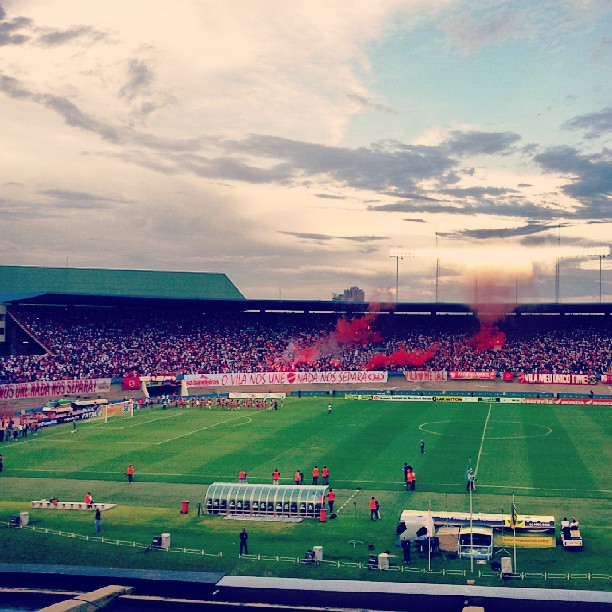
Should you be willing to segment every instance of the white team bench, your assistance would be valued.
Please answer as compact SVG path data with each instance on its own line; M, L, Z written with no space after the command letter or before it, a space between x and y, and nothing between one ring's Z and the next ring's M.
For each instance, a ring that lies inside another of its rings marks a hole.
M31 507L38 509L78 510L90 510L99 509L102 511L109 510L116 507L116 504L100 503L92 503L89 508L85 502L67 502L56 500L39 500L31 502Z

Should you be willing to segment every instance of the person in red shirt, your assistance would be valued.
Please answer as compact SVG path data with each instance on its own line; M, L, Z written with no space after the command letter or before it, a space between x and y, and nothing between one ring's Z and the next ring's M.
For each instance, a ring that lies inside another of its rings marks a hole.
M300 470L296 470L295 474L294 475L294 480L296 485L300 485L301 483L301 474Z
M312 471L312 485L317 485L320 471L319 473L319 468L316 466L315 466Z
M86 505L87 509L91 509L93 506L93 498L90 492L88 492L85 496L84 501Z
M132 464L129 464L126 471L126 475L128 480L128 483L132 483L133 481L133 479L134 469Z
M379 520L379 504L375 497L372 497L369 503L369 506L371 514L371 520Z
M325 466L324 466L321 473L322 479L322 484L326 484L325 485L329 484L329 469Z
M330 516L333 512L333 508L335 500L336 494L331 487L328 493L327 498L330 514Z
M407 472L407 482L409 490L414 491L416 488L416 474L412 469Z
M273 483L274 485L278 485L280 476L280 473L278 469L275 469L272 476L273 476Z
M241 470L239 473L239 482L242 483L246 483L247 481L247 473L245 470Z

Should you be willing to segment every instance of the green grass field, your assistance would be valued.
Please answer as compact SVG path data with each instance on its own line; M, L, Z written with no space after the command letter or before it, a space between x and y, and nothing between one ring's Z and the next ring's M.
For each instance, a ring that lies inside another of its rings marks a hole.
M367 544L402 555L394 545L397 519L403 509L425 509L430 501L434 509L465 511L469 506L464 477L469 458L478 475L473 511L508 512L515 492L519 514L554 514L558 522L565 515L579 518L585 545L584 552L571 553L562 549L518 550L518 571L610 574L612 539L610 529L610 407L495 404L416 403L332 400L333 414L327 415L328 398L288 399L281 411L211 411L204 409L146 409L134 414L80 423L75 434L67 424L43 430L37 436L2 446L6 465L0 480L0 518L4 520L21 510L27 510L31 500L56 496L62 500L80 500L90 490L96 500L120 504L116 509L103 513L103 535L111 539L150 543L152 535L170 531L173 546L223 553L223 558L143 551L25 530L3 531L16 545L3 547L5 562L58 562L112 566L157 567L248 574L379 580L466 581L437 574L378 572L325 565L315 568L292 563L238 559L238 531L246 524L252 553L270 556L301 557L307 548L323 544L326 558L342 562L366 561ZM215 481L236 481L241 468L248 470L249 482L269 483L275 467L281 471L281 482L292 483L295 469L302 469L308 482L313 465L330 467L330 484L337 492L338 519L322 524L310 519L298 524L227 521L218 516L195 516L195 504L204 500L206 485ZM89 512L29 510L33 526L93 536L93 517ZM572 588L609 589L609 580L545 581L536 577L511 584ZM417 471L417 492L403 491L402 465L406 460ZM469 561L433 557L432 570L470 569ZM383 519L378 524L369 520L368 501L373 494L380 500ZM128 462L135 466L135 482L128 486L124 475ZM191 500L191 514L179 515L180 499ZM424 569L429 561L413 557L413 567ZM478 584L497 584L497 579L483 577ZM419 440L425 439L426 454L420 455ZM354 547L347 542L355 538L365 543Z

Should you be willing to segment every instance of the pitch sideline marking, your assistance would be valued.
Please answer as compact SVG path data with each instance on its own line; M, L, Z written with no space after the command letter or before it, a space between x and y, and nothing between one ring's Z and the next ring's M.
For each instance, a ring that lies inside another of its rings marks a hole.
M166 440L154 443L155 445L159 445L179 439L196 433L210 429L226 423L246 418L252 418L247 415L240 415L242 416L233 419L229 419L225 421L219 422L212 425L208 426L195 430L186 433ZM261 411L262 413L267 411Z
M354 492L341 507L337 510L336 514L339 514L350 501L359 493L360 489L356 489Z
M136 424L129 425L122 427L109 426L104 421L104 417L103 416L77 421L80 425L85 427L85 430L100 425L107 425L105 429L116 430L148 423L163 419L170 418L181 415L182 412L169 416L165 416L146 420ZM57 432L45 433L44 436L38 441L44 441L48 438L55 437L60 437L67 436L69 432L62 430ZM121 417L126 415L120 414L111 416ZM113 419L114 421L119 419Z
M478 454L477 459L476 465L474 473L474 477L476 477L478 473L479 465L480 460L485 439L487 426L489 421L492 409L492 403L489 404L489 410L485 422L481 439L481 442Z
M551 488L508 485L481 484L477 486L485 488L492 488L542 491L583 492L611 494L612 490L602 489ZM11 472L39 472L62 473L71 473L76 470L66 470L35 468L12 468ZM387 484L404 484L403 481L360 480L359 480L354 479L350 480L336 480L335 482L363 483L368 484L374 483ZM196 476L192 473L143 472L140 470L137 474L149 476ZM435 487L449 486L456 487L459 485L456 483L428 483L428 486ZM124 472L110 471L95 471L100 474L109 474L124 475ZM358 489L340 509L361 490ZM171 484L193 484L198 485L201 483L168 483ZM229 477L221 476L219 478L227 479ZM255 484L266 484L264 483L252 483Z

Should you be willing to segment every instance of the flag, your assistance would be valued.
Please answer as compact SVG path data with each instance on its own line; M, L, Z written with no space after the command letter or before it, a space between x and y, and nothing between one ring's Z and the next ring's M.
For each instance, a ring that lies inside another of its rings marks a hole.
M136 390L140 389L140 377L136 376L131 377L123 377L122 383L122 390Z
M428 537L434 537L435 535L435 526L432 514L431 503L431 501L429 501L428 506L428 516L427 525L428 533Z
M435 536L435 527L432 515L431 508L431 500L428 503L428 523L427 527L428 531L428 540L427 544L428 550L428 571L431 571L431 558L432 540Z
M517 524L517 512L516 503L513 495L512 507L511 508L511 512L510 527L515 528Z

